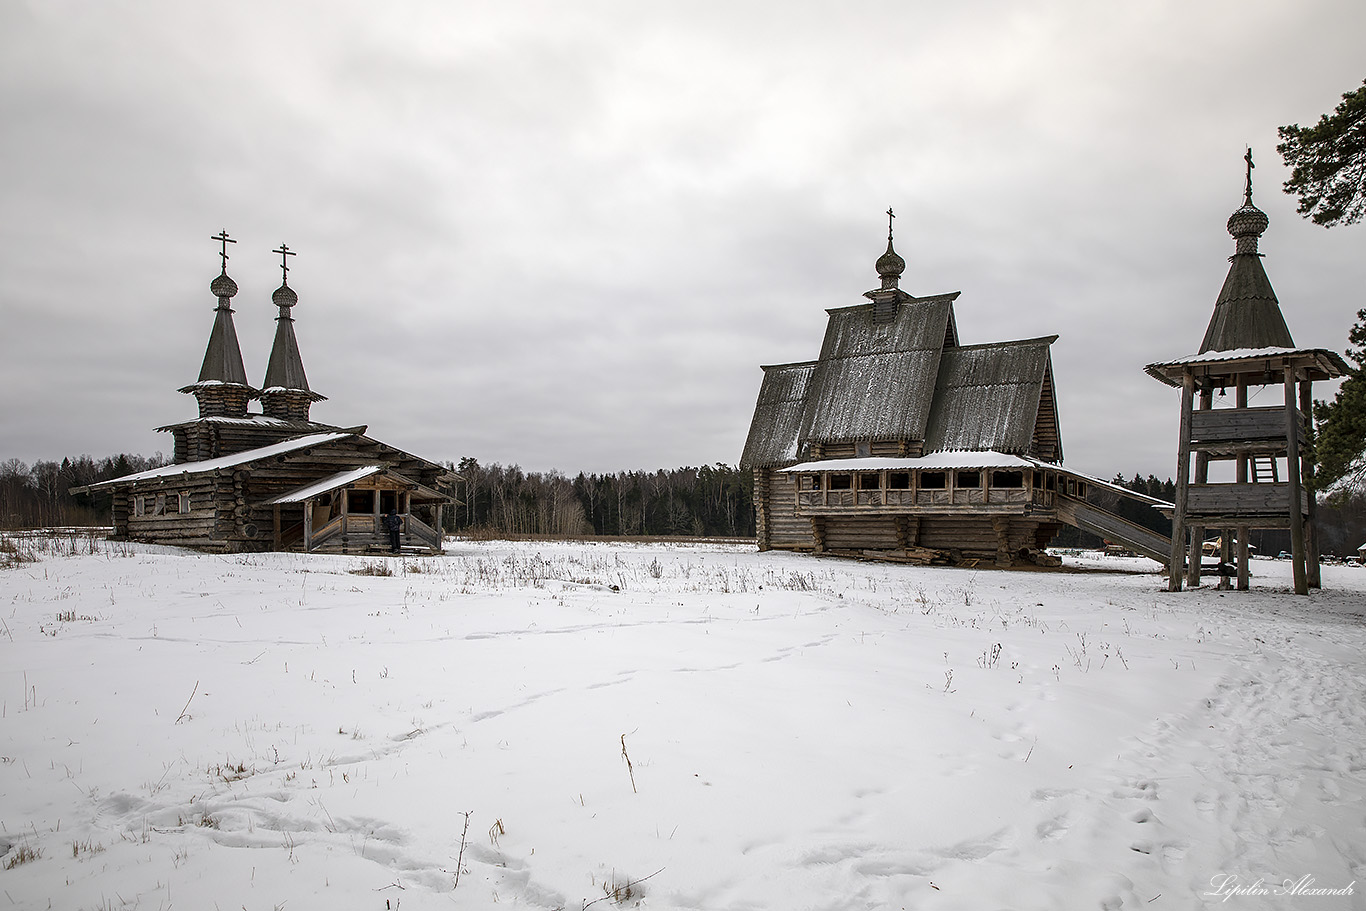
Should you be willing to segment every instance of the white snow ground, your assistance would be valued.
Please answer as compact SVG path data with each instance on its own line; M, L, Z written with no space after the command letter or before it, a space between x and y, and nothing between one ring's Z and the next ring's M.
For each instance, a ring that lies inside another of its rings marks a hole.
M0 572L0 909L446 909L523 908L796 909L1366 908L1366 568L1324 567L1324 590L1304 599L1289 594L1288 563L1256 561L1253 593L1165 592L1151 562L1091 559L1129 573L1000 572L865 564L719 546L452 542L447 557L404 561L292 555L207 556L166 548L55 541L33 561ZM399 568L393 577L352 574L374 564Z

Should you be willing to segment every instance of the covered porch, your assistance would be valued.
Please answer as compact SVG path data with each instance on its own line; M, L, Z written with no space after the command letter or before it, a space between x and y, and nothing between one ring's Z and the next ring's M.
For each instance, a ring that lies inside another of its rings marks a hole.
M390 512L397 512L402 524L401 537L402 551L411 554L441 554L441 526L443 509L453 498L380 465L369 465L343 471L264 502L273 509L274 549L310 552L353 553L389 552L389 537L380 520Z

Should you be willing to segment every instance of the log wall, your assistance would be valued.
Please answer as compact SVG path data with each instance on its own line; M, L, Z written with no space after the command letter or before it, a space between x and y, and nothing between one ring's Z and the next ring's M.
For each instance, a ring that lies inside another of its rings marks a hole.
M795 475L766 468L767 482L766 529L769 546L778 549L810 549L816 546L809 519L797 516L796 509Z

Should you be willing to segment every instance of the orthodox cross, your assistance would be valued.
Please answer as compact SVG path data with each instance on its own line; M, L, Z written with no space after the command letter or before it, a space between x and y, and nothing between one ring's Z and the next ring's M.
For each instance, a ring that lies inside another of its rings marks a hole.
M1246 175L1245 200L1246 204L1251 204L1252 200L1252 169L1256 166L1253 162L1252 153L1248 146L1244 159L1246 163Z
M287 274L288 270L287 257L291 255L298 255L293 251L289 250L286 244L282 243L278 249L271 251L282 255L282 284L287 284Z
M890 206L886 213L889 217L889 242L892 238L892 221L895 217L893 211Z
M237 243L227 235L226 230L222 230L219 235L213 236L210 239L220 241L222 249L220 254L222 261L222 271L226 275L226 263L229 257L225 250L228 243Z

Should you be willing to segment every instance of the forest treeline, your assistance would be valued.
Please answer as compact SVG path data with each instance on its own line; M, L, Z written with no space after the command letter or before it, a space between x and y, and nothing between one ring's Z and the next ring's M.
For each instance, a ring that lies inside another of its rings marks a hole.
M55 461L41 460L29 465L14 457L0 463L0 527L9 529L60 526L109 525L110 519L110 494L74 496L68 493L68 489L115 478L167 464L168 460L159 452L150 457L131 454L120 454L97 459L87 455Z
M581 473L571 478L559 472L524 472L519 466L481 465L471 457L451 466L462 478L457 490L462 503L455 508L450 527L453 531L519 535L695 536L754 537L753 474L721 463L709 466L596 474Z
M461 504L446 512L446 531L495 537L505 535L754 537L753 473L720 463L709 466L608 473L580 473L572 478L558 471L528 472L518 466L482 465L474 458L465 458L447 465L461 476L456 492ZM30 466L15 458L0 463L0 528L23 528L77 525L107 525L110 521L109 493L70 495L67 490L166 464L167 459L159 452L151 457L122 453L98 459L86 455L54 461L40 460ZM1366 492L1338 498L1334 506L1319 504L1320 546L1323 554L1351 555L1366 539ZM1118 496L1109 507L1131 521L1170 536L1171 521L1149 506ZM1175 495L1174 480L1115 476L1114 483L1171 503ZM1273 556L1289 546L1287 531L1253 531L1249 539L1259 552ZM1066 526L1053 543L1058 546L1099 546L1099 538Z
M518 466L482 465L474 458L446 464L462 477L455 492L462 503L446 513L446 531L489 535L650 536L700 536L753 537L752 473L724 465L567 476L557 471L527 472ZM88 455L27 465L16 458L0 463L0 527L13 528L110 524L109 493L70 495L69 489L164 465L168 460L159 453L150 457L122 454L96 459Z

